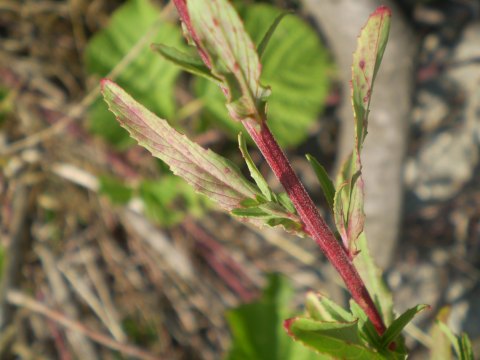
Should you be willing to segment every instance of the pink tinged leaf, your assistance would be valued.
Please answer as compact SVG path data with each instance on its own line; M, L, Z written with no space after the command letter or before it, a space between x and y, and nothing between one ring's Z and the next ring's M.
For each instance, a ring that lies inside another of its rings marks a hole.
M102 84L102 93L110 109L116 116L120 123L140 145L144 147L156 157L167 163L175 174L183 178L199 192L216 201L223 209L230 211L241 206L241 202L247 199L254 199L257 194L255 187L245 179L237 167L228 160L209 150L203 148L172 128L165 120L161 119L137 102L116 84L109 80L103 79Z
M357 49L353 55L352 76L352 97L355 121L357 149L360 150L366 134L366 130L369 106L373 88L373 84L376 76L386 47L390 25L391 13L390 9L385 6L380 6L370 16L366 24L361 31L357 41Z
M212 72L225 80L225 85L228 89L227 94L229 105L229 111L236 120L242 120L248 117L260 118L257 112L257 103L267 96L268 90L260 85L261 65L254 45L232 5L226 0L188 0L187 5L192 25L202 44L210 55L212 62Z
M356 241L363 231L365 220L364 207L364 184L361 172L362 168L360 153L367 131L368 114L373 85L387 42L390 24L391 12L387 7L381 6L370 16L366 24L361 31L357 41L357 49L353 55L352 76L351 86L355 125L355 146L352 154L343 165L337 180L338 191L335 196L334 217L344 245L352 258L356 253Z
M200 39L194 28L190 19L190 16L187 7L186 0L173 0L175 7L176 7L183 25L184 25L187 39L191 39L196 46L199 54L202 59L207 67L211 68L212 65L211 60L208 54L203 47L200 41Z

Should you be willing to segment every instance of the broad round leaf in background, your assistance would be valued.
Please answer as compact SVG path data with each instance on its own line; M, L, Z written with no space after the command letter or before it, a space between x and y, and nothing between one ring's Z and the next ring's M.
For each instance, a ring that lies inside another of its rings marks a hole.
M184 48L185 44L179 26L162 20L158 31L119 75L115 80L144 105L159 116L170 119L174 117L176 110L176 104L174 91L176 82L181 70L178 66L164 59L150 49L150 42L166 44L178 48ZM160 8L156 7L148 0L129 0L113 14L106 28L99 32L89 41L85 53L85 63L88 73L100 76L106 76L131 50L135 45L149 30L152 25L159 20ZM118 148L124 148L134 143L129 137L127 132L121 128L107 108L105 103L100 99L91 106L89 113L89 130L99 135Z
M271 86L272 92L268 102L268 120L272 131L281 145L286 146L295 146L305 140L308 135L308 129L316 120L324 105L328 90L329 83L328 72L331 65L327 51L323 46L316 32L298 16L292 14L285 17L280 24L273 35L262 57L262 84ZM231 134L236 136L241 129L241 125L231 120L225 107L225 100L218 86L199 77L195 84L195 92L204 102L205 106L203 116L219 123L228 130ZM239 11L247 29L257 47L272 22L281 10L272 6L264 4L242 6Z

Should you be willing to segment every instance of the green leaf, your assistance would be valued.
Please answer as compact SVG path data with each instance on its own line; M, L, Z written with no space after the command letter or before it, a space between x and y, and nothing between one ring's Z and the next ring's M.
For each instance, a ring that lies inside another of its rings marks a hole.
M292 213L296 213L296 210L292 202L287 193L283 192L282 193L276 194L275 193L276 201L280 204L288 211Z
M285 278L278 275L270 275L268 285L260 299L252 303L242 305L235 309L228 312L226 317L232 333L232 345L226 359L231 360L314 360L319 358L314 352L290 340L282 327L283 319L292 315L288 305L293 295L293 290Z
M213 75L211 73L210 69L204 64L202 60L198 55L194 55L190 54L180 51L175 48L162 44L152 44L151 49L157 52L166 59L181 67L182 69L195 75L201 76L218 84L221 80Z
M276 17L268 29L258 46L257 49L258 56L261 58L264 52L274 33L281 21L286 15L291 14L291 12L282 12Z
M437 322L437 323L440 329L444 334L450 342L454 349L458 357L461 353L461 352L458 339L456 336L445 323L438 321Z
M354 322L355 320L351 313L350 313L334 302L330 300L326 297L320 294L316 294L312 292L308 292L306 299L306 308L308 316L315 320L333 322L331 321L344 322Z
M116 150L122 151L130 147L135 143L132 138L130 138L127 131L120 126L113 115L108 109L105 103L99 99L92 104L88 110L88 130L92 133L98 135L110 144L114 146Z
M140 184L138 193L140 198L144 203L146 215L152 220L163 226L169 227L177 224L182 221L187 213L194 216L201 216L205 208L205 204L201 201L202 199L195 194L193 190L187 183L172 175L168 175L154 181L144 181Z
M387 348L401 333L406 325L420 312L428 308L428 305L418 305L409 309L392 322L392 323L387 329L381 338L382 347Z
M375 12L371 14L366 24L362 30L357 40L357 48L353 55L352 76L352 96L355 121L357 152L359 153L367 132L367 125L370 101L373 89L373 85L386 47L390 26L391 11L385 6L379 6Z
M261 208L259 207L249 207L247 208L237 208L232 210L231 213L234 215L241 217L249 217L264 218L270 219L273 216Z
M282 226L284 230L300 237L304 237L305 235L301 221L296 213L291 212L280 203L274 201L266 202L262 200L262 202L254 202L249 199L240 204L242 207L234 209L230 212L234 215L252 220L258 219L263 221L261 222L257 222L256 225L266 225L271 227Z
M108 80L102 80L102 92L105 100L108 104L110 109L116 116L122 127L126 129L135 140L155 156L167 163L175 174L183 178L199 192L214 200L224 209L229 211L239 207L241 202L248 198L255 198L256 192L254 186L245 179L239 170L233 163L209 150L204 149L173 129L166 121L159 118L136 101L116 84Z
M323 191L324 195L331 210L333 211L335 192L335 188L333 183L324 167L311 155L307 153L306 157L313 169L319 181L321 187Z
M357 41L357 48L353 55L352 76L352 101L354 113L355 135L355 144L353 152L344 163L337 179L337 190L334 202L334 212L336 224L345 246L349 251L351 256L355 255L354 246L364 227L365 217L363 208L364 204L364 183L361 174L362 167L360 156L361 149L367 132L368 114L373 85L387 42L390 24L391 11L386 7L381 5L375 12L371 14L360 34Z
M14 108L14 104L13 100L14 92L11 91L0 84L0 125L1 125L9 113L12 113Z
M148 0L129 0L113 14L106 28L94 35L87 45L84 58L86 69L89 74L104 77L127 55L139 40L143 36L149 31L154 24L158 24L158 33L154 34L151 40L179 48L185 47L180 30L175 25L160 19L160 10ZM168 61L159 57L146 44L133 60L119 75L115 80L136 98L140 99L142 103L160 116L172 118L176 112L176 107L174 93L176 80L180 72L180 68ZM101 136L114 145L121 149L134 143L129 140L128 133L119 127L112 114L107 111L104 103L99 99L90 109L88 127L92 132Z
M350 299L350 308L353 315L355 317L358 319L358 329L360 337L364 339L366 343L370 344L370 345L377 349L381 349L382 348L381 344L381 340L375 328L368 318L364 312L357 303Z
M8 266L8 262L6 261L7 257L6 256L6 252L5 245L1 244L0 244L0 279L2 279L3 274L5 270L5 266Z
M357 334L357 321L344 323L336 322L323 322L301 317L287 320L285 326L290 336L310 348L322 354L330 356L334 358L367 360L374 359L386 359L374 350L368 348L362 344Z
M470 341L467 335L463 332L460 336L456 336L449 328L441 319L437 318L436 324L450 342L452 345L459 360L474 360L474 356L472 346Z
M280 204L273 201L268 202L256 200L261 196L255 186L244 178L237 166L230 161L209 150L203 148L175 130L164 120L159 118L136 101L116 84L108 80L102 80L102 93L110 109L116 116L120 123L140 145L144 147L156 157L168 164L173 173L183 178L198 192L217 202L220 207L227 211L239 214L246 220L258 226L267 225L283 225L286 230L300 236L304 235L301 222L295 213L291 213ZM259 209L255 208L253 201L257 201ZM245 202L249 203L246 209L242 209ZM268 214L263 217L263 211Z
M224 80L224 86L229 89L227 107L233 119L238 120L249 118L260 120L258 112L258 106L268 94L268 90L260 85L261 65L254 46L239 17L232 5L226 0L188 0L187 5L189 14L192 25L202 45L210 56L212 64L212 74Z
M453 360L450 340L442 330L439 325L439 323L446 323L448 319L450 312L450 307L444 307L440 309L431 331L432 342L432 346L430 348L430 359L433 360L439 359L446 360Z
M133 189L129 186L125 185L124 183L117 179L105 176L99 178L100 184L99 193L105 195L109 198L112 203L117 204L126 204L131 198L133 194Z
M377 308L380 312L385 323L388 327L392 323L394 315L393 310L393 300L392 295L382 278L382 271L376 266L368 248L368 243L364 232L362 233L357 242L359 253L354 260L354 264L363 279L372 298Z
M285 18L272 36L268 45L262 57L262 69L261 82L271 86L272 92L268 99L268 118L269 125L280 145L292 147L301 143L308 135L308 130L317 120L319 114L323 108L329 87L329 78L328 73L332 67L326 50L321 43L316 32L298 16L290 15ZM241 124L231 121L224 104L224 98L222 92L215 85L198 78L195 85L195 92L197 96L201 97L205 105L203 117L223 126L233 139L242 128ZM256 4L251 6L240 7L240 13L245 22L245 27L252 37L255 43L260 43L264 34L268 31L268 27L282 11L268 4Z
M354 161L353 157L349 157L343 169L341 174L337 179L338 186L334 197L334 203L333 208L335 224L341 236L344 245L352 256L358 254L357 245L357 241L359 237L363 232L365 220L364 205L364 183L359 170L352 174L345 175L352 167L351 163ZM354 165L356 169L360 169L360 166Z
M470 340L467 334L463 333L462 333L459 340L460 344L460 359L463 360L474 360L474 357L472 345Z
M258 169L252 159L248 151L245 139L243 136L242 132L239 132L238 138L239 146L241 152L250 172L251 176L254 180L262 193L268 201L272 201L273 196L271 190L263 176Z

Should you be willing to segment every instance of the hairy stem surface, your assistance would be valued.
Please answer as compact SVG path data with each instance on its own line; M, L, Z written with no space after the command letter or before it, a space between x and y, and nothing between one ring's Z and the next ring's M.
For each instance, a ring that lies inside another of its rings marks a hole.
M328 259L339 273L344 281L353 298L364 311L380 335L384 333L386 329L385 325L364 283L344 248L337 240L319 213L316 207L296 174L293 170L286 156L275 139L266 122L262 121L261 126L253 120L244 120L243 124L259 148L272 170L283 186L293 203L308 232L325 254Z

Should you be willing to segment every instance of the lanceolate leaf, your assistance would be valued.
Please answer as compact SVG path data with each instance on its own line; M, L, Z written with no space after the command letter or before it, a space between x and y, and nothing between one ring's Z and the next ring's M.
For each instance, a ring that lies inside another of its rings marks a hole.
M269 28L262 39L262 40L258 46L257 51L259 57L261 58L271 38L277 27L285 16L289 14L289 12L283 12L278 15L270 26Z
M460 336L456 336L444 322L445 319L437 318L436 325L445 336L450 342L454 349L458 359L461 360L473 360L474 358L473 350L471 342L468 336L464 332ZM445 340L445 338L442 339Z
M371 15L361 32L357 42L357 48L353 56L352 77L352 100L355 124L355 146L351 155L344 163L337 181L337 190L334 203L334 209L335 221L343 241L351 256L355 256L354 246L358 238L363 231L365 216L363 208L364 198L364 183L361 174L362 167L360 153L367 131L368 115L374 80L378 70L386 45L389 31L391 12L387 7L381 6Z
M258 220L255 224L264 224L273 227L280 225L287 231L300 237L305 235L302 224L297 214L289 208L284 206L282 202L277 202L277 197L273 193L274 197L273 201L265 202L265 200L259 201L252 201L249 199L241 203L242 207L234 209L231 212L233 215L253 220ZM258 200L262 196L257 196Z
M285 278L271 274L268 278L268 286L263 292L261 298L254 302L242 305L235 309L227 312L226 316L232 335L232 346L225 359L230 360L316 360L323 359L314 352L291 340L282 327L282 320L292 315L289 306L293 293L293 289Z
M388 289L382 278L382 272L374 263L372 256L370 254L365 233L362 233L357 241L357 245L359 252L358 256L354 260L354 264L361 276L364 280L377 308L380 312L385 323L388 327L392 323L394 315L393 312L393 300L391 292Z
M381 342L380 337L372 324L364 312L356 302L350 299L350 308L352 313L358 320L358 328L360 336L364 339L367 343L376 348L381 348Z
M451 345L449 339L444 332L440 329L439 323L446 323L448 320L450 309L449 307L444 307L440 309L435 322L432 328L431 333L432 343L436 345L430 348L430 359L434 360L438 359L453 360Z
M363 232L365 217L363 206L364 202L364 184L360 169L359 161L356 161L352 153L346 160L342 166L341 170L336 179L337 187L334 198L334 217L335 223L340 234L345 247L349 252L352 257L358 253L356 242L358 238Z
M184 179L198 191L215 201L224 209L258 226L266 225L271 226L281 225L288 231L303 237L302 224L297 215L279 201L276 195L272 194L272 201L263 199L258 188L243 177L239 169L230 161L209 150L203 148L175 130L164 120L159 118L136 101L116 84L108 80L102 80L102 89L104 98L120 123L139 144L169 165L172 171Z
M380 360L385 358L373 350L366 347L360 340L357 334L357 322L324 322L302 317L290 319L285 321L284 325L289 335L295 340L316 351L321 354L330 356L336 359L348 359L369 360L373 359Z
M418 305L406 311L396 319L391 324L383 335L381 339L382 346L386 348L392 342L399 336L406 325L420 312L428 308L428 305Z
M182 177L198 191L215 200L220 206L229 211L240 206L241 202L248 198L255 198L257 190L242 175L239 170L233 163L209 150L204 149L170 127L166 121L159 118L137 102L116 84L108 80L102 80L102 91L105 99L110 109L116 116L121 125L129 132L132 137L155 156L166 162L174 173Z
M166 59L174 63L179 66L186 71L196 75L204 77L217 83L219 83L221 80L213 75L208 67L204 63L200 57L185 53L174 48L163 44L152 44L151 46L152 50L156 51L162 56Z
M245 139L241 131L238 136L239 147L248 167L249 170L252 177L255 181L262 193L268 201L272 201L272 192L266 181L263 176L258 169L252 159L248 151Z
M224 79L224 84L228 90L227 95L229 99L227 106L233 118L237 120L242 120L249 117L259 120L258 105L267 96L268 91L260 85L261 65L253 43L245 30L241 21L233 7L227 0L188 0L187 6L192 26L199 38L202 45L210 55L212 62L212 72L217 76Z
M314 124L323 107L328 94L330 61L326 50L315 31L299 17L292 14L284 18L271 37L262 57L262 68L261 83L271 85L272 93L268 98L268 112L269 126L281 146L294 146L304 141L308 134L308 128ZM195 83L195 92L197 96L201 97L205 105L203 117L220 125L228 131L232 138L236 137L242 125L231 120L224 104L224 97L216 85L198 78ZM238 7L247 30L256 44L260 44L271 23L282 14L281 10L265 3Z
M319 181L325 197L330 208L333 212L334 199L335 195L335 188L333 183L324 167L311 155L307 153L306 158L310 163Z
M352 322L356 320L353 315L331 300L324 296L320 294L309 292L306 298L306 308L308 316L315 320L321 321L325 321Z
M385 6L380 6L370 17L364 28L363 28L357 41L357 48L353 56L352 75L352 96L355 120L357 147L359 153L367 131L367 124L370 101L372 93L374 81L384 53L388 38L390 24L391 12L389 8Z

